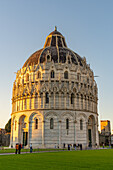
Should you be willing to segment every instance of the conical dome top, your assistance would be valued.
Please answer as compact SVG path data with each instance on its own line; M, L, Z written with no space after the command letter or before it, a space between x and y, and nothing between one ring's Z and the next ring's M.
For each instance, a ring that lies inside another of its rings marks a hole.
M55 30L48 35L46 39L44 47L41 49L32 54L24 64L23 67L26 67L28 64L29 66L38 64L45 63L53 61L55 63L64 63L69 62L67 63L78 65L78 62L81 66L82 64L82 59L79 55L68 48L66 44L64 36L59 32L58 32L56 27L55 26Z
M44 48L47 47L52 47L50 46L54 47L56 46L57 47L67 47L64 36L59 32L57 31L57 27L55 27L55 30L48 35L46 39L46 41L44 47Z

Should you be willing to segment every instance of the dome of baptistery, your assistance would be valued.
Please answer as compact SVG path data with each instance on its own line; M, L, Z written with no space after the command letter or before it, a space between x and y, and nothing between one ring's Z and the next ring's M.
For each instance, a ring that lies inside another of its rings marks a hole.
M98 101L98 92L97 85L94 79L94 74L90 67L87 63L85 57L81 57L75 52L68 48L64 36L56 29L48 35L43 48L37 51L30 56L24 64L22 68L16 72L16 79L13 85L12 103L11 126L11 145L15 146L16 143L20 143L28 148L31 143L33 147L50 148L61 147L59 148L65 147L79 145L85 148L90 147L94 147L99 144L98 135L98 113L97 109Z

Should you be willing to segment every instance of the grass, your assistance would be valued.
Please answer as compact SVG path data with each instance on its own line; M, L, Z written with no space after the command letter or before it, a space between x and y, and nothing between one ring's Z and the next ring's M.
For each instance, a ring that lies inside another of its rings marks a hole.
M43 149L37 148L39 149L33 149L33 152L46 151L56 151L54 150L58 151L57 150L59 151L64 149ZM1 149L0 151L0 155L2 153L15 153L15 149ZM30 152L30 149L21 149L21 152ZM66 148L65 150L67 150Z
M16 170L39 170L37 169L41 170L45 169L52 170L76 170L84 169L85 170L89 169L94 170L96 169L101 170L112 170L113 168L113 150L109 149L110 150L105 149L107 150L94 150L74 151L57 152L41 153L14 155L4 155L0 156L0 170Z

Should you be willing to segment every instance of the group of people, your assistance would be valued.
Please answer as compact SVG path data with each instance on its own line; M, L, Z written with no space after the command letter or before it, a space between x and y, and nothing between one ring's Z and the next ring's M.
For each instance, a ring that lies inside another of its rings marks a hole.
M18 154L16 153L20 154L21 152L22 144L20 143L19 145L17 142L16 146L16 150L15 154Z
M72 146L75 150L79 149L82 150L82 144L75 144L71 145L73 144L68 144L68 150L72 150ZM63 148L65 148L65 142L63 145Z
M16 147L16 151L15 154L18 154L16 153L20 154L21 152L22 144L20 143L19 145L17 142L15 149ZM30 145L30 152L31 154L33 149L32 146L32 142Z

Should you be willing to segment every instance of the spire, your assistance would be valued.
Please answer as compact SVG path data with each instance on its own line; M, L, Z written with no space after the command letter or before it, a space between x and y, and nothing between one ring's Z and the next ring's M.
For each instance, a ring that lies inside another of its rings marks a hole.
M57 26L55 26L55 31L57 31Z

